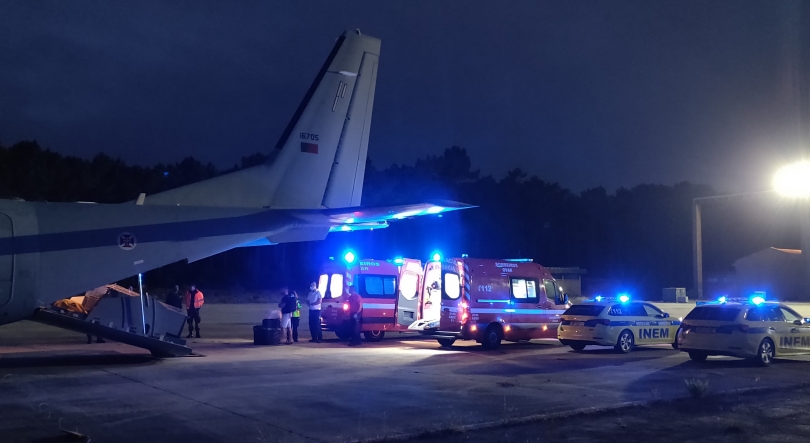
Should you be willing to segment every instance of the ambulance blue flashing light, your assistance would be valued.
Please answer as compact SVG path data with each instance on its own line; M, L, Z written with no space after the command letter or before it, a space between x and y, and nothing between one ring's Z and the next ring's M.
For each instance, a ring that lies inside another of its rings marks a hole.
M402 263L404 262L403 258L399 257L397 257L394 259L394 263L398 265L404 264Z
M441 255L439 252L434 252L432 255L432 260L435 261L441 261L442 256Z
M351 251L347 251L343 256L344 261L348 264L352 264L355 260L356 258L355 254Z
M755 296L754 296L749 300L755 305L759 305L765 302L765 298L761 296L757 295Z
M621 303L627 303L630 299L630 297L626 294L620 294L618 298Z

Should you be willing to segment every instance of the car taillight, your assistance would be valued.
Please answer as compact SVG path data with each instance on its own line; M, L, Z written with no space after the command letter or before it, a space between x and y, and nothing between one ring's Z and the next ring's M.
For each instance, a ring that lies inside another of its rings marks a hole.
M584 325L589 327L593 327L599 325L604 325L606 326L610 324L610 320L608 319L603 319L599 318L601 319L594 319L586 321Z
M349 305L348 303L344 303L343 305L343 309L344 311L348 311L349 309Z

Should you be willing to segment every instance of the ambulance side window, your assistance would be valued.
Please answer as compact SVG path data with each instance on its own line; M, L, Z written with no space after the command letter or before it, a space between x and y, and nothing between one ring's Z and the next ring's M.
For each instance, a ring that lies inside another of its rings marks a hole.
M363 275L357 277L360 295L379 298L394 298L396 295L396 277L392 276L376 275Z
M518 278L511 278L511 289L512 297L516 302L536 303L538 299L537 285L537 281L532 279Z

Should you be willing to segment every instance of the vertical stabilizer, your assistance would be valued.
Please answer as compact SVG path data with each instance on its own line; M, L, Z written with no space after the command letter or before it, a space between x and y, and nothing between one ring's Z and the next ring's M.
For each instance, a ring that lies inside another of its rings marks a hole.
M260 207L307 209L356 205L360 203L381 40L351 30L341 35L279 140L272 162L146 197L144 204L200 206Z

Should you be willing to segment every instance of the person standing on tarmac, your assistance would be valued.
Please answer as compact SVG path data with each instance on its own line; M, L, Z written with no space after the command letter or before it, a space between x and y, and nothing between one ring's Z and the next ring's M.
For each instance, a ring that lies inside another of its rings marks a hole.
M291 332L292 314L296 309L296 302L294 297L289 291L287 287L283 287L282 292L283 296L278 305L281 308L282 316L281 322L282 336L286 338L285 344L292 344L292 336Z
M166 300L166 304L175 308L182 309L183 298L180 293L179 286L175 285L174 292L167 295Z
M196 338L201 338L199 325L201 321L200 310L204 303L204 297L202 292L197 289L195 285L191 285L189 290L185 296L185 302L187 309L189 332L186 338L192 338L192 334L194 333L194 326L196 322Z
M292 291L295 301L296 310L292 314L291 321L293 342L298 342L298 328L300 324L300 312L301 306L300 302L299 297L296 291Z
M349 343L349 346L357 346L361 344L360 336L362 320L363 302L362 298L359 293L352 291L348 300L351 329L352 331L352 337Z
M310 283L310 291L307 298L307 304L309 307L309 316L308 320L310 333L312 338L309 342L321 343L322 339L322 332L320 319L322 296L315 282Z

